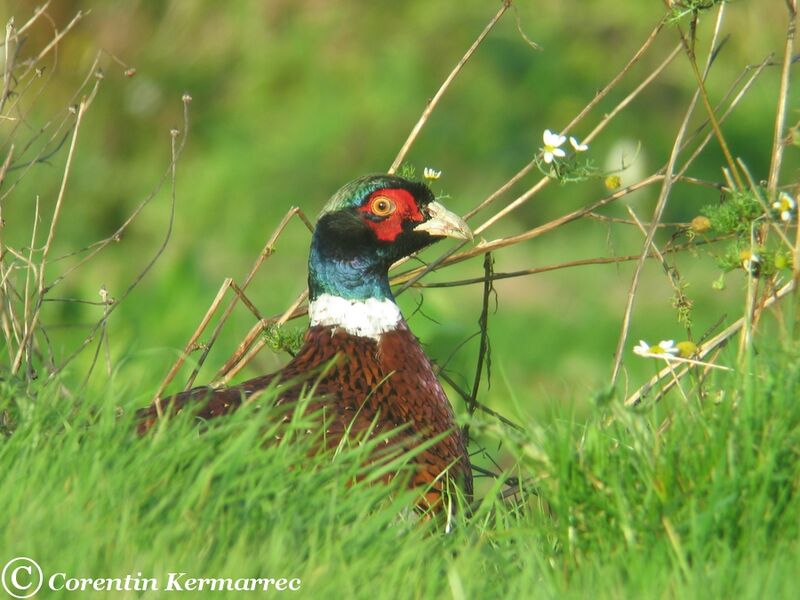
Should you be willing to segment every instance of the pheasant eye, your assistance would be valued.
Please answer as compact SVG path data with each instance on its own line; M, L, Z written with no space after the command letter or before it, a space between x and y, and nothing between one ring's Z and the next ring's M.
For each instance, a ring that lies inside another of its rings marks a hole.
M393 213L396 209L395 203L389 198L385 196L377 196L370 202L370 209L373 214L379 217L385 217Z

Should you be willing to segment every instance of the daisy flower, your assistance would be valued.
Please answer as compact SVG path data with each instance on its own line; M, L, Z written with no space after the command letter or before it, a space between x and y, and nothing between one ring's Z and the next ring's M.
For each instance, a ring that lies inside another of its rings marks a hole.
M569 141L575 152L583 152L588 150L589 146L585 143L581 143L574 137L570 136Z
M640 356L651 357L655 355L670 355L670 356L678 354L679 350L675 345L674 340L663 340L656 345L651 346L643 340L640 340L638 345L633 348L634 353Z
M433 181L437 180L441 177L442 171L434 169L429 167L425 167L423 173L423 178L429 181Z
M791 221L797 206L795 199L791 195L786 192L780 192L778 199L772 205L773 209L780 213L780 217L782 221L787 222Z
M552 163L555 158L563 158L566 154L564 150L559 147L566 141L566 137L552 132L547 128L543 133L543 158L546 164Z

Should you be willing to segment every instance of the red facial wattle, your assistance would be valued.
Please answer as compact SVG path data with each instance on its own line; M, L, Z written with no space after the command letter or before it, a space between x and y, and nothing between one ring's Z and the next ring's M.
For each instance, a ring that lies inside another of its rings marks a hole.
M403 224L407 222L421 223L424 218L411 193L403 189L389 189L378 190L372 193L364 204L357 210L371 216L365 221L373 230L378 239L385 242L394 242L403 230ZM383 216L375 211L374 200L384 197L394 204L394 209L390 214Z

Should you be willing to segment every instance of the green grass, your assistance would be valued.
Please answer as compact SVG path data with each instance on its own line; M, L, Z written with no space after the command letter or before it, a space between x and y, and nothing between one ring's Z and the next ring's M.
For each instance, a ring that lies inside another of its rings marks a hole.
M249 407L201 432L187 419L176 419L142 440L133 433L131 404L123 391L109 389L107 398L65 399L55 386L20 389L4 384L1 403L6 431L0 446L0 507L0 557L33 556L47 573L65 572L74 577L119 577L140 573L166 584L168 572L185 571L188 577L299 577L302 597L481 598L514 597L788 597L797 590L793 575L800 566L798 487L800 483L800 365L790 352L754 360L750 375L725 375L706 388L706 399L669 397L659 406L628 411L614 403L596 407L588 420L576 420L567 411L553 416L545 427L529 422L521 434L481 421L473 425L484 439L501 444L515 464L508 472L530 481L519 502L503 504L486 492L471 517L458 517L454 533L445 534L436 523L416 524L404 516L414 493L356 478L374 472L363 467L366 447L356 445L332 455L309 457L310 435L295 435L292 442L265 445L276 415ZM660 434L657 429L668 415L673 423ZM118 597L139 597L135 591Z

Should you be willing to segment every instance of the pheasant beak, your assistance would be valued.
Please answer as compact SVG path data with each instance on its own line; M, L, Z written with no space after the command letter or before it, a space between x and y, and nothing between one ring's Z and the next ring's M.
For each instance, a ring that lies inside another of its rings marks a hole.
M430 236L443 237L447 237L468 240L473 240L473 234L469 227L463 219L437 202L433 201L427 205L426 210L429 215L429 219L418 225L414 229L414 231L426 231Z

